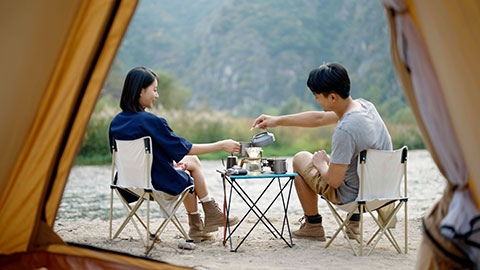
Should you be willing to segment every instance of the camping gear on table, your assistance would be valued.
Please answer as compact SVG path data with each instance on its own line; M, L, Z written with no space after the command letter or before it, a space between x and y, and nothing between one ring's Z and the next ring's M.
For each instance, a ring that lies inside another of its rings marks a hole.
M267 131L260 133L255 135L252 139L251 142L252 146L257 147L262 147L270 144L274 142L275 141L275 137L274 134Z
M238 158L235 156L228 156L227 158L226 165L226 169L232 168L234 166L238 164Z
M262 160L262 166L265 167L269 167L272 172L276 174L283 174L287 172L287 163L286 158L267 158Z
M263 151L261 147L248 147L247 150L248 157L243 160L243 162L246 166L246 170L251 174L260 174L262 171L262 151Z

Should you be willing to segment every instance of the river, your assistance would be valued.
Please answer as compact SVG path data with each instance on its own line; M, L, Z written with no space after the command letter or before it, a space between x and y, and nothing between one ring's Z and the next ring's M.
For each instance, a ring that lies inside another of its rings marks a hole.
M63 197L57 215L57 221L92 220L96 219L107 220L109 216L109 210L111 166L75 166L71 170ZM436 200L440 198L446 183L444 178L439 171L427 150L414 150L409 152L407 175L408 180L409 218L421 218ZM223 187L221 177L215 170L222 168L222 162L218 160L202 161L203 168L210 194L219 202L223 202ZM268 181L258 179L249 181L244 187L249 194L259 194ZM289 214L296 216L301 216L303 212L293 186L290 203ZM234 208L239 211L248 211L239 197L233 197ZM274 214L283 212L279 203L273 205L269 211ZM321 213L328 213L327 204L319 199L319 208ZM260 201L268 201L274 196L274 192L267 192ZM121 209L120 201L116 199L114 203L114 209ZM120 218L123 212L118 210L114 210L115 218ZM291 158L287 158L287 163L291 172Z

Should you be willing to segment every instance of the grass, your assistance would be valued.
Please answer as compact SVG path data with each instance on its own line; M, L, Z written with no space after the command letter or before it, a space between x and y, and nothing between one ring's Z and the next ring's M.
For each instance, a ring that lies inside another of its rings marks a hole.
M253 135L262 131L258 130L251 131L250 127L254 119L233 117L230 113L210 110L195 111L175 110L169 110L159 107L152 111L155 115L165 118L177 135L184 137L193 143L208 143L226 139L233 139L239 141L250 141ZM335 126L329 126L318 128L307 128L279 127L268 130L275 134L276 140L273 144L264 147L263 156L291 156L302 150L312 152L322 149L331 152L331 137ZM109 150L108 133L109 124L113 118L119 111L116 107L105 102L99 102L89 123L81 149L75 161L76 165L91 165L106 164L111 162L111 155ZM412 124L393 124L387 125L392 138L395 150L406 144L411 149L424 149L425 147L422 137L416 125ZM221 151L198 156L202 159L222 159L230 154Z

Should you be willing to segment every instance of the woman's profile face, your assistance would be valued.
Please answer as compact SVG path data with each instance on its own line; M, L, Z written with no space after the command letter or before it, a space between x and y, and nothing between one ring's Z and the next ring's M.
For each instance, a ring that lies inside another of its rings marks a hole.
M142 89L139 100L140 105L144 108L150 108L150 110L153 106L153 104L158 97L157 89L158 83L156 79L147 87Z

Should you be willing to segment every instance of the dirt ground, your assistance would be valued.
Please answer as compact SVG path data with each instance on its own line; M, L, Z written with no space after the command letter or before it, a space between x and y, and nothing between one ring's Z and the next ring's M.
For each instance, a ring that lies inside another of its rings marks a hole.
M414 269L417 251L421 240L421 219L426 212L442 194L445 182L427 151L410 151L408 175L409 200L408 205L408 254L399 254L384 236L370 256L355 256L343 236L339 235L326 250L324 242L301 239L293 239L294 246L290 249L283 240L275 238L260 222L236 252L231 252L229 245L223 246L223 229L215 232L215 240L198 243L194 250L184 250L178 248L179 243L185 242L173 224L169 224L161 237L161 242L156 244L148 257L177 265L202 269L293 269L299 267L306 269ZM118 238L112 240L108 238L109 194L110 168L106 166L84 166L74 168L71 173L57 218L54 229L64 240L143 256L145 248L133 226L129 224ZM210 192L221 205L223 201L223 187L219 175L214 171L222 166L220 160L203 162ZM288 214L291 230L297 230L300 224L298 220L303 214L293 187ZM337 225L325 202L319 199L319 210L323 217L323 224L328 240L332 237ZM232 237L234 247L256 222L256 217L251 213ZM268 212L267 216L277 228L281 228L283 218L281 201L277 201ZM392 230L400 247L404 249L404 213L402 209L397 216L398 220L397 226ZM255 198L265 186L265 181L251 180L244 188ZM241 217L249 209L237 196L232 199L232 214ZM117 199L114 205L114 229L118 228L125 215ZM374 220L366 213L365 218L365 235L371 235L374 231ZM274 196L274 192L267 192L259 203L261 209L265 209ZM183 209L179 214L179 218L186 230L188 230L187 218ZM157 226L161 221L154 211L152 226ZM289 240L285 230L284 236Z

